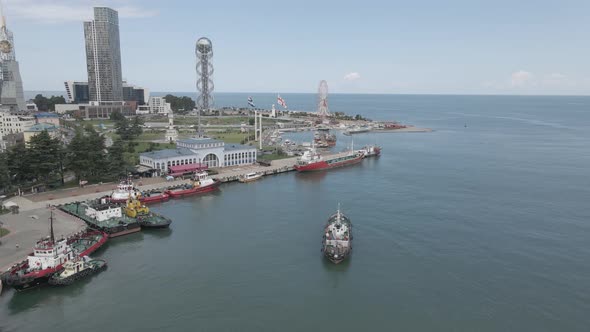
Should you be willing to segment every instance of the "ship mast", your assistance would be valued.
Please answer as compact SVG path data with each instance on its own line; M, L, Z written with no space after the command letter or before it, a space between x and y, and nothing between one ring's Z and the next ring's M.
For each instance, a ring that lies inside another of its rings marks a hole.
M50 237L51 243L55 243L55 239L53 225L53 208L51 208L50 217Z

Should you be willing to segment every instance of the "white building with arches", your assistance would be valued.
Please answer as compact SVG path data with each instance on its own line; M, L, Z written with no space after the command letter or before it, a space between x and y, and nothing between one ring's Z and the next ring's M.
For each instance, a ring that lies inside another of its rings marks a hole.
M177 148L141 153L140 156L140 164L154 170L153 174L156 176L168 174L170 166L174 166L196 164L204 164L211 168L224 167L255 164L257 157L256 147L238 144L227 144L223 141L207 138L191 138L179 140L176 143Z

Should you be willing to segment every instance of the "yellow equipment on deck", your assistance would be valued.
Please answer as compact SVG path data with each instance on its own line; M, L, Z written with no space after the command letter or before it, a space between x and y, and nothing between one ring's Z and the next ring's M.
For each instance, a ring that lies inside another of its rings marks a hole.
M149 214L149 208L145 205L141 203L138 199L129 199L127 202L125 209L125 212L128 217L135 218L139 215L145 215Z

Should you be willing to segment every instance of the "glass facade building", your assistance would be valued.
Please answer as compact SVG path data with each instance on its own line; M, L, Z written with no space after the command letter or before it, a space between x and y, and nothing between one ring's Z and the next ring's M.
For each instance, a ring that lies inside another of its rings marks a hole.
M84 22L84 28L89 91L89 96L91 101L123 101L122 75L119 30L118 17L117 11L106 7L94 7L94 20L89 22Z

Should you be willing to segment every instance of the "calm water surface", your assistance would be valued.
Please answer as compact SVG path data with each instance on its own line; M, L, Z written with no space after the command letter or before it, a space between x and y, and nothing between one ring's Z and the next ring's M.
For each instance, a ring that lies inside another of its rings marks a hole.
M278 175L248 184L224 184L218 193L155 205L154 210L174 218L170 231L145 232L113 240L96 254L109 262L108 270L84 282L62 289L43 288L24 293L4 292L0 298L0 331L147 331L151 330L236 331L398 330L409 331L587 331L590 324L590 176L590 97L387 96L332 95L331 109L378 119L393 119L435 129L432 133L356 135L355 146L376 142L384 147L383 156L355 166L323 173ZM321 227L340 202L355 225L355 252L349 261L337 266L327 263L320 254ZM311 109L316 97L312 95L283 95L292 108ZM245 94L219 94L218 105L244 103ZM272 103L275 95L254 95L258 103ZM338 150L350 143L350 138L340 135ZM302 141L308 133L293 137Z

